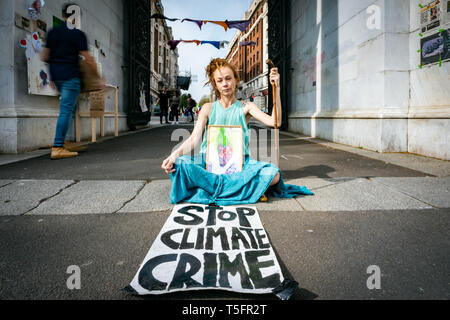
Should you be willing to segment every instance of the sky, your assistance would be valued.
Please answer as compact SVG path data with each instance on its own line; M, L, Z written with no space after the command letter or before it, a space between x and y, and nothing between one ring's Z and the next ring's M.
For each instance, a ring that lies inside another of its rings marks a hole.
M201 20L215 20L219 21L232 20L242 20L246 11L253 1L247 0L161 0L164 10L164 15L169 18L175 18L182 19L187 18ZM198 78L198 82L192 82L189 91L194 99L198 101L205 95L210 95L211 91L209 86L203 87L207 80L205 73L206 67L213 58L224 58L229 50L228 46L219 50L212 45L206 44L197 46L195 43L181 43L177 46L179 57L178 63L180 72L189 71ZM174 22L166 20L167 25L172 28L173 36L175 40L230 41L239 30L235 29L229 29L226 33L224 28L218 25L209 23L202 26L202 31L195 23L176 21Z

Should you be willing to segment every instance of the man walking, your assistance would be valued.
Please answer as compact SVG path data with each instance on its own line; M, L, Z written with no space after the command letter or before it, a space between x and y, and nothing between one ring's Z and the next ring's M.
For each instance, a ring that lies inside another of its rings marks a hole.
M187 116L191 115L191 121L189 122L194 122L194 115L193 110L195 106L196 108L197 102L190 96L192 95L188 94L188 104L187 109L188 113Z
M157 103L155 104L158 104L159 102L160 108L160 123L163 124L163 117L165 117L165 123L168 124L169 124L168 117L169 99L169 95L167 91L167 87L165 86L164 86L162 91L159 93L159 97Z
M51 78L60 94L60 111L57 124L53 148L51 154L51 159L61 159L70 158L78 156L78 152L71 152L64 147L65 140L76 106L77 101L81 88L81 76L79 62L79 55L83 56L90 68L97 73L97 67L94 58L89 54L87 39L86 35L81 31L73 27L69 29L67 20L73 14L68 12L69 7L77 4L72 3L68 3L63 6L62 13L65 23L51 30L47 36L47 42L42 54L42 61L50 63L50 72Z
M176 89L175 95L171 100L171 111L174 122L172 123L178 125L179 121L179 117L180 109L179 111L180 101L180 92L177 90Z

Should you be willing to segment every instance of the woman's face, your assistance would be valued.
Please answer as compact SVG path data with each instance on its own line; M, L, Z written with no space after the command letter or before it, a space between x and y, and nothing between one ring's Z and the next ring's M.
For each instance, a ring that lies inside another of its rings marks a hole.
M234 74L231 68L225 66L216 70L214 74L214 78L217 89L223 97L224 96L230 96L235 94L236 86L236 80L234 76Z

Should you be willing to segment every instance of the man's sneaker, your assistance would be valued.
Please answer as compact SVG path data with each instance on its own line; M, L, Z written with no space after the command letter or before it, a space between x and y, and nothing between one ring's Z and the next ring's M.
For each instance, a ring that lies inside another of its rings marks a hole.
M87 148L87 146L84 146L74 142L65 142L64 145L64 149L65 149L72 152L78 152L85 151Z
M51 158L53 160L63 159L72 158L78 156L78 153L69 151L62 147L54 147L53 149L52 147Z

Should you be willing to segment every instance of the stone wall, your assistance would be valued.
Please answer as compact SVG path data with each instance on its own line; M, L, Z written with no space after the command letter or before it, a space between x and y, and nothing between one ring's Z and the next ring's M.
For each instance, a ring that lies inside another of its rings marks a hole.
M419 68L421 54L416 51L420 48L418 0L349 0L345 1L331 0L290 1L289 53L292 58L292 71L288 85L289 130L336 142L380 152L410 152L443 159L449 159L449 110L450 93L447 85L450 63L445 61L440 68L437 64ZM380 19L378 27L376 17L378 11ZM442 132L437 137L433 132Z
M52 145L59 111L59 101L57 97L50 97L28 94L27 65L24 49L18 46L18 41L31 33L14 26L14 16L15 12L27 18L27 0L3 0L0 4L0 10L2 17L0 40L8 46L2 46L1 53L4 58L1 62L0 91L0 153L18 153ZM105 55L99 55L99 62L102 66L102 70L105 83L119 86L119 131L127 130L125 110L126 94L126 78L122 66L126 65L124 55L124 9L122 0L99 1L77 0L82 10L81 29L87 34L89 45L93 45L96 39ZM61 9L66 0L47 1L42 11L41 19L47 23L47 32L53 27L53 15L61 19ZM81 136L84 141L91 138L90 118L81 118ZM112 135L114 131L114 120L112 116L105 116L105 135ZM80 110L88 111L87 101L81 97L79 104ZM106 111L114 111L113 99L107 99ZM73 124L68 135L69 139L74 138L75 134ZM100 125L97 124L98 134L100 134ZM114 96L112 92L106 94Z

